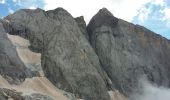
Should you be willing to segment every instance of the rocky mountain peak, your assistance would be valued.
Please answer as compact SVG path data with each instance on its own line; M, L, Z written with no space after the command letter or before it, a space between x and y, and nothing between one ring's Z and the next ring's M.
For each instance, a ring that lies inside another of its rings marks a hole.
M138 25L135 25L124 21L113 16L105 9L101 9L92 19L87 27L87 31L89 35L89 39L93 48L94 48L101 62L103 69L105 70L115 87L117 89L127 96L135 89L137 88L137 83L140 77L141 77L146 74L146 78L150 81L155 83L156 84L166 86L170 84L170 82L167 77L168 77L169 73L168 71L169 67L169 63L170 57L165 55L170 54L169 50L170 48L170 46L166 38L165 41L161 36L157 35L151 31ZM168 49L168 50L165 50L165 48ZM127 70L130 69L132 70Z
M89 38L86 28L86 23L83 16L79 16L81 17L76 17L75 20L77 23L81 31L85 36L88 40Z
M114 15L106 8L104 6L103 8L99 10L98 14L102 14L112 16Z
M51 15L55 14L53 15L60 15L64 17L65 16L71 16L71 14L66 10L61 7L60 7L56 8L57 9L47 11L47 14Z
M138 82L141 76L146 76L146 79L160 86L170 86L169 72L170 70L170 43L167 39L163 38L149 30L140 26L136 25L114 17L112 13L105 8L100 9L97 13L91 20L87 26L82 16L75 18L63 8L57 8L53 10L47 11L38 8L34 10L24 9L18 11L4 18L0 23L0 75L9 81L13 79L17 83L23 82L26 78L39 77L38 72L33 72L29 68L41 67L35 71L43 70L42 76L46 78L56 87L64 91L71 92L77 99L90 100L116 100L110 98L113 91L118 90L118 95L119 92L127 97L129 97L132 92L138 90ZM24 46L13 44L19 40L19 36L23 37L28 40L20 40L27 41L28 45ZM14 40L14 35L18 35ZM39 63L34 62L36 59ZM21 56L26 55L25 58ZM63 99L56 98L56 99L63 100ZM45 84L48 81L44 81ZM123 99L115 99L119 100Z
M90 29L93 29L95 27L100 27L104 25L105 26L112 26L110 27L114 26L113 27L117 25L115 24L117 24L119 19L113 16L113 14L105 8L101 8L103 9L100 9L96 15L92 18L87 27L87 30L90 31L92 30Z

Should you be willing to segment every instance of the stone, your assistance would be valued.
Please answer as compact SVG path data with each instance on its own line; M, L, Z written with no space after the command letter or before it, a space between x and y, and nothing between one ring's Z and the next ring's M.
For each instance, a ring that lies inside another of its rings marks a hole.
M45 76L57 87L68 92L74 94L77 99L92 100L111 100L107 91L119 91L121 95L124 94L127 98L134 92L138 91L138 83L141 78L145 77L152 83L162 86L169 87L170 85L169 74L170 68L170 41L163 37L153 32L142 26L133 24L117 18L105 8L102 9L92 18L87 27L83 17L73 18L67 11L62 8L58 8L50 11L45 11L38 8L34 10L24 9L18 11L13 14L6 17L1 21L0 28L1 37L0 40L0 56L2 59L0 62L0 74L10 80L22 81L32 73L28 72L18 57L16 53L15 49L5 34L18 35L30 41L30 49L34 52L41 53L41 63ZM40 96L40 98L45 98L44 96Z
M18 35L22 36L23 34L20 33L20 31L27 30L24 36L30 41L32 50L37 52L41 52L42 57L41 58L41 62L43 70L45 75L53 84L59 88L72 93L76 95L77 98L82 98L86 100L110 100L109 94L107 92L109 85L109 78L100 65L98 57L89 43L89 42L82 32L76 21L74 19L67 11L62 8L57 8L57 9L46 12L40 9L32 10L23 9L13 14L6 17L5 20L10 21L6 28L9 33L12 33L8 27L13 27L14 31L19 32Z
M24 96L24 100L55 100L53 99L49 96L36 93L30 95ZM56 99L57 99L57 98L56 97Z
M55 100L50 97L42 94L36 93L34 93L30 95L25 95L25 96L21 93L23 92L18 92L14 90L4 88L0 88L0 100Z
M85 36L89 41L89 37L86 29L86 23L83 16L79 16L81 17L76 17L75 20L77 23L79 27L81 32L85 35Z
M5 30L3 26L3 23L4 22L0 21L0 74L5 78L12 84L18 84L23 81L24 81L26 77L30 77L34 76L34 73L33 73L25 67L25 66L18 56L18 54L17 54L15 46L14 47L9 39L8 40L7 33L6 34Z
M117 18L112 15L106 8L103 8L92 18L87 27L87 31L89 35L89 39L91 44L98 56L100 60L102 66L111 80L113 84L113 87L118 90L125 95L129 96L132 92L137 91L138 80L139 81L141 77L145 77L150 81L160 86L166 86L164 87L170 86L170 82L168 77L169 75L170 57L168 56L170 53L170 41L155 33L141 26L133 24Z

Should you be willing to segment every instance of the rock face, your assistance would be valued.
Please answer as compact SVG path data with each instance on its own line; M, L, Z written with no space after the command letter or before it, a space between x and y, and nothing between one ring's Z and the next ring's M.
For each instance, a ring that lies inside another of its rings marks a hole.
M68 12L61 8L57 8L57 9L46 12L40 9L32 10L21 10L5 18L10 23L6 24L6 30L10 33L15 33L29 39L31 44L30 48L37 52L41 52L42 56L41 59L42 67L44 71L45 75L53 84L62 89L71 92L75 94L77 98L82 98L86 100L109 100L110 98L107 92L108 82L108 78L106 73L102 69L100 65L98 57L83 34L80 28L81 24L77 24L77 23L74 19ZM12 30L9 28L12 27Z
M29 71L25 66L18 56L17 51L16 53L16 48L12 45L11 41L8 39L7 34L5 31L2 23L4 22L0 21L0 74L5 78L11 83L13 83L17 84L23 81L24 81L25 78L28 77L34 76L34 74Z
M105 8L103 8L94 16L87 27L87 32L88 30L90 42L93 47L95 50L99 58L103 68L105 70L112 82L114 87L119 90L127 96L136 89L138 80L145 75L150 81L159 85L165 86L169 86L170 84L169 77L168 79L169 74L170 58L170 45L170 41L156 34L145 28L138 25L134 25L125 21L116 18Z
M17 53L19 57L26 67L27 68L31 71L34 72L36 72L38 76L44 76L43 73L43 71L41 65L41 54L39 53L33 52L28 48L30 45L29 40L27 40L17 35L11 35L9 34L7 35L9 39L16 48Z
M41 26L41 23L45 21L44 18L45 16L44 11L40 10L42 9L31 10L27 9L23 9L18 11L12 15L8 16L3 20L5 20L3 26L4 24L4 27L7 33L14 35L18 35L25 38L29 40L31 45L29 47L32 51L40 53L42 50L42 39L43 41L41 33L45 31L43 30L47 30L45 29L41 29L40 24ZM30 31L33 30L35 31ZM35 22L36 21L38 22Z
M89 37L86 29L86 23L83 16L81 16L76 18L75 19L75 20L77 23L79 27L81 32L85 35L85 36L89 41Z
M122 93L128 97L132 92L137 91L138 81L141 77L145 77L150 81L158 85L170 87L169 73L170 69L170 41L160 36L141 26L132 24L115 17L105 8L101 9L91 20L87 27L83 17L74 18L65 10L61 8L58 8L54 10L46 11L39 9L32 10L26 9L19 10L13 14L6 17L0 23L0 74L9 80L14 80L16 83L23 80L33 74L23 65L26 63L37 64L28 55L20 61L15 48L7 37L6 32L13 35L18 35L29 40L31 52L30 50L20 50L29 53L37 57L38 64L43 70L45 75L56 87L72 93L79 99L81 98L85 100L98 100L123 99L128 99L121 94ZM37 97L43 99L47 97L38 94L34 94L26 98L32 99ZM33 52L42 53L38 55ZM28 45L25 45L25 49L27 49ZM117 92L111 92L117 90ZM119 97L115 97L117 94ZM18 55L23 55L22 53ZM110 99L109 93L111 97Z

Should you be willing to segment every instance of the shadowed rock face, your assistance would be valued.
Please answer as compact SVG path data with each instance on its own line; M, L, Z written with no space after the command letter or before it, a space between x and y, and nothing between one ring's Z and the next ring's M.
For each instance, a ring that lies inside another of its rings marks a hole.
M23 34L19 32L23 32L26 34L22 37L29 39L31 44L31 49L38 52L41 52L42 56L41 61L42 67L44 71L45 76L56 86L64 90L69 91L75 94L78 98L82 98L86 100L110 100L109 94L107 92L108 82L108 78L106 73L102 69L100 65L98 57L83 34L81 29L79 27L80 24L75 21L74 19L68 12L61 8L57 8L57 9L46 12L40 9L32 10L21 10L5 18L9 22L5 27L9 33L14 33L10 31L18 32L17 34L22 36ZM14 30L9 30L11 26Z
M169 78L168 79L169 74L170 58L170 42L164 38L156 34L145 28L138 25L134 25L120 19L115 18L107 9L103 8L94 16L87 27L87 32L88 30L90 42L93 47L95 50L99 58L103 68L106 72L110 78L112 82L114 87L119 90L123 93L128 96L130 93L136 89L138 80L145 75L150 81L159 85L168 86L170 85Z
M83 16L81 16L76 18L75 19L75 20L77 23L79 27L81 32L85 35L85 36L89 41L89 37L86 29L86 23Z
M24 81L25 78L28 77L34 76L34 73L31 73L28 69L27 70L25 66L18 56L17 51L16 53L16 48L12 45L11 41L8 39L7 34L5 31L2 23L4 21L0 21L0 74L10 82L10 83L14 84L18 84L23 81Z

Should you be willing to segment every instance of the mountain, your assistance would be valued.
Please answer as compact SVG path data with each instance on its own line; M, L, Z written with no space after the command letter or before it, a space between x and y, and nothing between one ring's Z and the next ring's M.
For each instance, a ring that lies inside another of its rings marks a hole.
M138 85L141 78L144 77L153 83L162 86L169 87L170 85L169 73L170 57L170 41L155 33L141 26L133 24L117 18L105 8L100 9L98 13L93 17L87 26L84 20L83 16L75 18L65 10L62 8L58 8L53 10L47 11L38 8L34 10L22 9L2 19L0 23L0 56L2 60L0 62L0 72L2 84L0 91L0 98L4 98L1 100L7 100L12 97L15 100L76 100L80 99L87 100L127 100L134 91L139 91ZM23 87L27 85L27 89ZM29 94L27 93L29 89Z
M111 80L113 84L113 86L124 94L128 96L137 86L138 81L140 77L146 76L148 80L159 85L168 87L170 84L169 77L168 79L169 74L170 62L169 64L170 59L169 54L170 56L170 41L164 38L141 26L132 24L120 19L114 17L107 9L103 8L94 16L87 27L87 29L90 39L89 41L94 49L100 60L102 67L105 71Z

